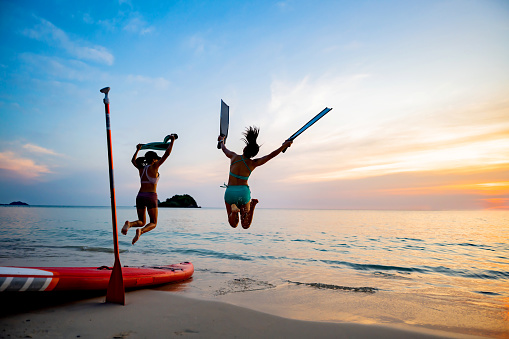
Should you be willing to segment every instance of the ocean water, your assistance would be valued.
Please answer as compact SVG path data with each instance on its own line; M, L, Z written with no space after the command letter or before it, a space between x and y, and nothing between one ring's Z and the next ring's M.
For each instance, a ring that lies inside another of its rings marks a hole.
M131 245L134 228L126 236L119 234L121 265L138 266L164 265L190 260L195 266L194 279L178 284L165 286L160 289L195 297L223 301L287 317L309 320L414 326L457 333L505 338L509 336L509 211L377 211L257 209L250 230L229 227L224 209L160 209L157 229L143 235L138 243ZM97 266L114 264L110 207L33 207L0 207L0 266ZM117 211L119 231L125 220L134 220L137 214L133 207L118 207Z

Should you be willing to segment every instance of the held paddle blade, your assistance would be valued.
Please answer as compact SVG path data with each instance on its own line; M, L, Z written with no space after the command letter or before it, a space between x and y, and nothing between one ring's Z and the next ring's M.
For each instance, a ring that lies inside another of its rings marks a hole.
M225 141L227 136L228 135L229 121L229 106L222 100L221 99L221 103L220 124L220 135L223 136ZM221 149L221 144L219 141L216 148Z

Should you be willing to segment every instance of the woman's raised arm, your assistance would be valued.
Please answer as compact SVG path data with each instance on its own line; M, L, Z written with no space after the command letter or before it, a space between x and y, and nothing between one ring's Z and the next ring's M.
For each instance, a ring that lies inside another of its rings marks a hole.
M277 156L279 154L284 150L292 145L293 141L291 140L286 140L280 147L269 154L263 157L256 159L253 160L254 165L257 167L262 165L266 163L270 160Z
M227 148L226 147L224 143L224 136L219 135L218 140L221 144L221 148L223 152L227 157L231 159L233 157L237 155L237 154L231 151Z
M143 144L139 144L136 146L136 150L133 156L131 161L133 165L137 168L139 168L137 162L136 164L137 155Z
M159 161L157 161L155 165L156 169L160 167L163 164L170 154L172 150L175 139L176 139L174 135L170 135L170 138L169 138L171 141L167 148L165 152Z

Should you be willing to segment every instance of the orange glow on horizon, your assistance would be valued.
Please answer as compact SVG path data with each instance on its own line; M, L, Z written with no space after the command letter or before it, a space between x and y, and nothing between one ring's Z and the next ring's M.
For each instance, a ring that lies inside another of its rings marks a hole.
M490 198L486 199L481 199L481 200L485 206L484 208L487 210L509 210L509 198Z
M485 183L444 185L423 187L412 187L406 188L386 189L381 190L379 191L393 195L422 195L450 193L469 193L492 196L495 195L504 195L509 194L509 182L493 182L489 183Z

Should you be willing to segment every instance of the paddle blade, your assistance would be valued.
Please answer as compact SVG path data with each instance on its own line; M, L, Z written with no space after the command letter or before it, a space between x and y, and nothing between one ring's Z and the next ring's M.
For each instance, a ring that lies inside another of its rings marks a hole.
M122 270L119 260L115 260L115 261L108 285L106 297L106 302L120 304L125 306L125 292L123 279Z
M229 122L229 106L222 100L221 99L221 103L220 124L220 135L225 137L225 140L228 134ZM217 148L221 150L221 144L222 143L218 142Z

